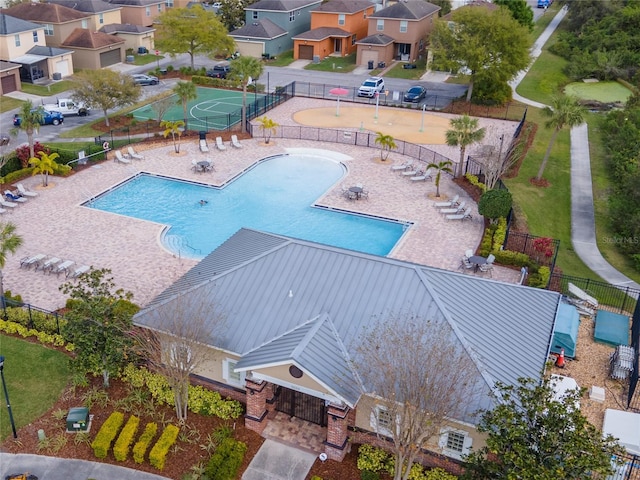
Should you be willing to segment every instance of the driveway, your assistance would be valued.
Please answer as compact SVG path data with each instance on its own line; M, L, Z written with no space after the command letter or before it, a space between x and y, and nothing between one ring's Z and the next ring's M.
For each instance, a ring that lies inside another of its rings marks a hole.
M316 459L316 455L272 440L266 440L249 465L242 477L242 480L304 480Z

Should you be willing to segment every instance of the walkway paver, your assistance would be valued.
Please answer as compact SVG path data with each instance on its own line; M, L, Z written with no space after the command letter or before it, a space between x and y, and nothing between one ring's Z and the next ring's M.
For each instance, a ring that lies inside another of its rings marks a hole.
M243 480L297 480L304 479L311 468L316 459L316 455L272 440L266 440L261 447L249 465L242 477Z

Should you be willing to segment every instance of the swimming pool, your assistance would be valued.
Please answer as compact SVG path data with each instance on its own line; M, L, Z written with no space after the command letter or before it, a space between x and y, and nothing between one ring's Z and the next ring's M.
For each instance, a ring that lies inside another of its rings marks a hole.
M344 176L346 169L341 163L331 159L296 154L279 156L262 161L223 188L219 188L170 178L141 173L86 203L87 207L155 222L170 226L163 235L163 244L169 250L183 257L203 258L243 227L274 233L348 249L384 256L391 251L406 229L406 224L311 206L321 195Z

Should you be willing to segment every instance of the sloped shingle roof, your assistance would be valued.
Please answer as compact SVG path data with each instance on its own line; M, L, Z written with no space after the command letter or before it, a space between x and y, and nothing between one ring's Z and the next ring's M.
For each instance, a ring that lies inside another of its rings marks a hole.
M38 30L43 28L43 26L29 21L23 20L0 12L0 35L10 35L28 31Z
M93 32L87 29L76 28L63 42L63 46L70 47L80 48L97 49L112 45L125 43L125 40L112 35L100 32Z
M139 25L127 24L111 24L103 26L99 31L100 32L110 34L120 33L141 34L147 33L156 30L152 27L148 27Z
M430 3L424 0L402 0L373 14L368 18L383 18L407 20L419 20L440 11L441 7Z
M405 318L412 315L449 324L458 341L458 348L470 353L484 387L485 396L464 406L468 421L479 408L490 408L492 400L487 394L497 381L514 385L519 377L538 378L545 365L560 295L554 292L503 283L476 277L246 229L242 229L215 250L136 315L135 324L155 328L166 304L179 298L186 305L207 301L225 317L230 326L225 333L201 341L243 357L241 365L261 365L288 360L300 365L324 382L349 404L355 397L337 379L344 373L341 369L338 345L344 345L348 355L358 343L362 330L380 318ZM319 319L325 322L307 342L290 343L298 329ZM336 341L331 345L331 328L335 329Z
M54 3L65 6L72 9L92 14L115 10L122 7L118 5L112 5L102 0L46 0L50 3Z
M265 39L272 39L287 34L288 32L270 20L268 19L263 19L246 24L242 27L229 33L230 36L235 37L243 37Z
M258 1L244 8L247 11L259 10L264 11L279 11L286 12L303 8L321 2L321 0L258 0Z
M330 0L311 10L314 12L340 13L351 14L363 11L373 6L372 2L368 0Z
M381 34L376 34L368 36L356 42L358 44L382 45L387 45L396 41L391 37L385 34Z
M349 37L353 34L345 30L335 27L320 27L315 29L304 32L291 38L297 40L312 40L316 41L331 37Z
M26 20L37 22L54 24L59 23L65 23L90 17L88 14L72 9L62 5L47 3L39 3L29 2L16 5L4 11L9 15Z

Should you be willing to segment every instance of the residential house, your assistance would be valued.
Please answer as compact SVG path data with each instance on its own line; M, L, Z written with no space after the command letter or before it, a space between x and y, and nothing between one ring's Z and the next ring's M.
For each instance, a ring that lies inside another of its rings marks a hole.
M106 0L112 5L121 7L121 21L123 24L140 25L138 26L152 27L158 17L166 8L164 0Z
M45 40L45 26L14 17L1 12L0 17L0 60L20 65L20 78L22 82L32 83L37 81L70 75L73 71L72 51L64 49L47 46ZM14 84L11 79L7 79L7 88L13 88ZM15 83L16 88L19 83Z
M77 68L94 70L123 62L126 55L125 44L125 40L116 36L101 32L97 32L86 29L76 29L67 38L63 43L63 47L74 49L74 61Z
M320 59L330 56L346 56L356 51L356 41L367 36L368 30L368 17L374 12L375 6L368 0L331 0L313 9L311 13L311 30L302 33L293 37L294 43L293 51L294 59L305 59L309 60Z
M125 51L129 51L138 52L142 49L148 51L153 51L155 43L155 28L140 25L126 24L110 24L101 28L99 32L115 36L120 39L124 40L124 47Z
M368 36L357 42L357 54L356 63L363 66L368 64L389 63L395 60L407 62L413 62L426 57L427 40L434 27L439 12L441 8L424 0L403 0L378 11L369 17Z
M21 65L15 63L0 61L0 95L4 95L11 92L21 90L20 71Z
M276 410L326 427L325 452L330 459L342 460L351 443L349 437L361 442L368 432L384 433L371 417L372 409L384 408L383 403L361 383L353 362L359 342L366 329L382 319L393 321L417 317L449 327L457 349L477 367L474 391L481 394L468 397L437 438L431 439L431 451L455 459L484 443L484 437L474 428L478 409L495 406L495 382L516 386L519 377L539 378L546 365L560 297L559 293L506 283L248 229L241 229L134 316L134 324L155 331L168 348L182 348L171 326L177 310L185 321L200 321L202 311L209 312L203 328L212 334L198 336L198 341L210 346L212 354L194 375L194 379L246 404L246 426L261 433Z
M53 3L65 6L84 13L89 14L89 25L86 27L93 31L97 31L105 25L114 24L122 24L122 19L121 14L122 6L108 3L102 0L46 0L50 3Z
M311 25L311 11L320 4L322 0L259 0L245 8L245 25L229 33L236 43L237 49L242 55L256 57L272 57L293 49L293 38L300 34L309 30Z

